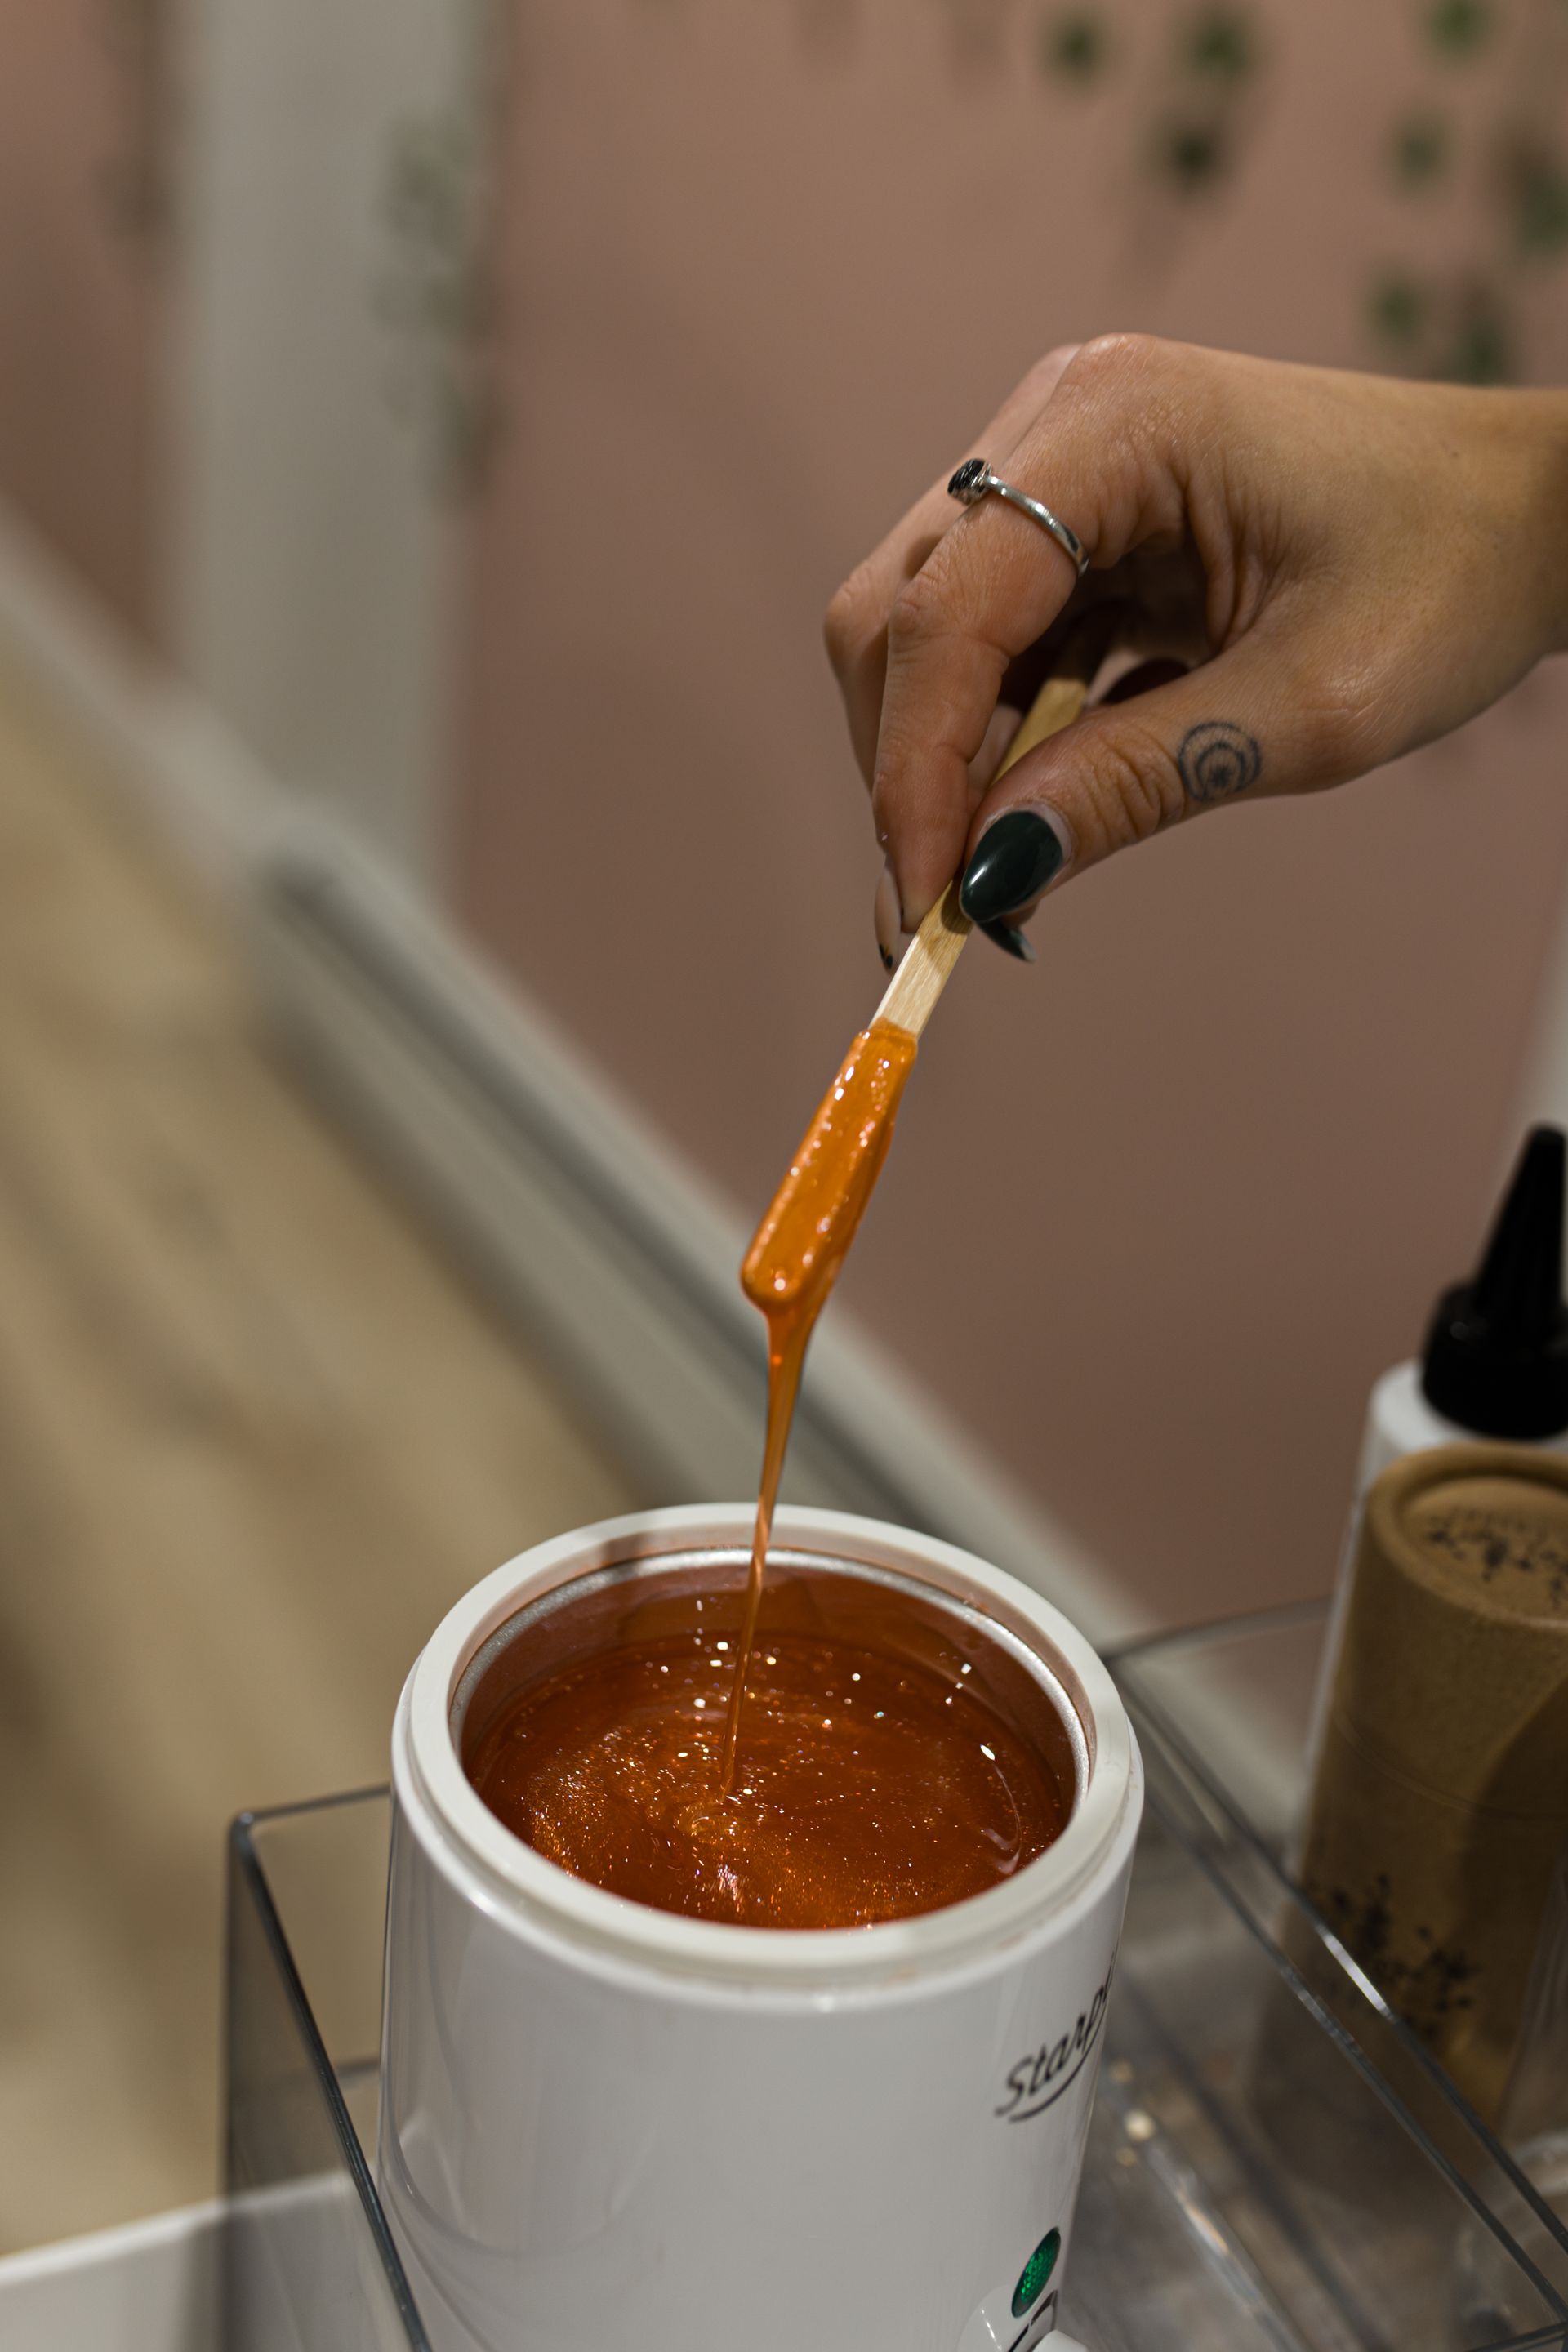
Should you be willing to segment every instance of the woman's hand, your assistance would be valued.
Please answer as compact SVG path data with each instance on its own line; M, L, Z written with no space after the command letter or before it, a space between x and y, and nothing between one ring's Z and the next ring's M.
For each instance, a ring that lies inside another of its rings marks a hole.
M1279 364L1130 335L1051 354L1028 375L975 446L1000 478L1042 499L1078 531L1093 566L1080 588L1071 562L1037 523L993 496L963 510L936 484L833 599L826 635L889 866L877 909L885 961L962 867L964 909L1019 951L1016 926L1047 887L1198 810L1344 782L1461 724L1568 639L1568 394L1459 389ZM1100 664L1108 646L1160 661L992 781L1034 679L1048 666Z

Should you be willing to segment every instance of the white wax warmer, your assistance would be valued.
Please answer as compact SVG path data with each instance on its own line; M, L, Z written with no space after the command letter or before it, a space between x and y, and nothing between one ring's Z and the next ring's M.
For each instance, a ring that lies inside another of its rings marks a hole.
M1030 1589L958 1549L871 1520L826 1511L781 1511L772 1560L831 1609L833 1577L889 1582L974 1656L991 1644L992 1699L1071 1759L1077 1801L1058 1842L1009 1881L941 1911L864 1929L782 1932L687 1919L618 1898L552 1865L509 1832L474 1793L461 1763L464 1718L563 1659L637 1590L742 1585L752 1528L749 1505L653 1511L604 1523L527 1552L479 1585L443 1622L411 1673L396 1715L379 2167L383 2189L437 2352L1023 2352L1052 2334L1142 1799L1137 1745L1111 1681L1085 1641Z

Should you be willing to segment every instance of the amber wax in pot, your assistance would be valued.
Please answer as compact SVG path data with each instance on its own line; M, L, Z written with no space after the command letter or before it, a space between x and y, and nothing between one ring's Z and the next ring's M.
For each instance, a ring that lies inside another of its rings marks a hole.
M504 1825L549 1860L616 1895L685 1916L778 1929L846 1929L930 1912L982 1893L1023 1869L1058 1837L1071 1810L1074 1769L1063 1722L1036 1697L1033 1736L1002 1701L994 1644L980 1637L971 1654L933 1632L930 1607L876 1580L833 1607L820 1581L812 1608L773 1589L768 1552L773 1511L805 1346L876 1184L917 1049L915 1035L880 1018L858 1037L811 1123L746 1255L742 1286L768 1322L769 1415L751 1560L743 1594L715 1588L689 1596L686 1616L602 1629L489 1705L463 1754L474 1788Z
M1043 1852L1064 1828L1073 1802L1073 1755L1059 1719L1039 1697L1029 1727L998 1696L991 1645L973 1636L965 1646L932 1633L930 1611L892 1591L855 1594L851 1622L836 1622L832 1608L793 1608L787 1583L755 1635L739 1745L726 1786L726 1726L741 1614L735 1591L692 1595L674 1615L619 1629L613 1639L517 1687L489 1717L464 1759L471 1783L500 1821L540 1853L602 1888L658 1908L712 1920L792 1930L867 1926L941 1908L1006 1880Z

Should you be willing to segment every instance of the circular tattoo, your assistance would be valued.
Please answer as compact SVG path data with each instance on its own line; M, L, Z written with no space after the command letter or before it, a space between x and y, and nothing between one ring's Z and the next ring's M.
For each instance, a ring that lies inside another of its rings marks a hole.
M1184 737L1178 753L1178 764L1188 798L1194 803L1211 803L1242 793L1257 782L1261 767L1261 750L1256 739L1236 724L1226 721L1209 721L1192 727Z

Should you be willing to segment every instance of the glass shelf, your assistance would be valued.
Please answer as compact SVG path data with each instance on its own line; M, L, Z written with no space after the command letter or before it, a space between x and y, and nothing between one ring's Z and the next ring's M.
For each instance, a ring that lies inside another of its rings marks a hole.
M1568 2352L1568 2245L1526 2183L1321 1933L1281 1872L1273 1838L1288 1816L1290 1713L1272 1683L1224 1644L1204 1666L1199 1644L1179 1664L1170 1644L1147 1646L1117 1661L1145 1748L1149 1790L1062 2306L1062 2327L1106 2352ZM239 1821L232 1832L229 1895L227 2174L234 2202L226 2260L225 2352L457 2352L426 2334L373 2183L389 1797L377 1790ZM1260 1793L1258 1822L1242 1821L1188 1745L1188 1698L1199 1681L1221 1692L1235 1669L1235 1693L1258 1720L1247 1754ZM562 2344L515 2352L591 2352ZM1284 1680L1288 1644L1270 1654Z
M1110 1661L1146 1749L1160 1752L1208 1821L1205 1844L1248 1888L1247 1902L1259 1928L1291 1959L1308 1952L1318 1990L1335 2021L1345 2021L1386 2083L1399 2086L1435 2147L1487 2151L1489 2168L1470 2171L1518 2243L1560 2295L1568 2281L1568 2135L1561 2126L1568 2084L1568 1871L1560 1870L1555 1894L1555 1980L1537 1988L1541 2098L1522 2101L1521 2144L1507 2147L1481 2125L1441 2067L1394 2011L1294 1883L1295 1846L1308 1796L1306 1761L1329 1614L1324 1601L1262 1612L1131 1645Z

